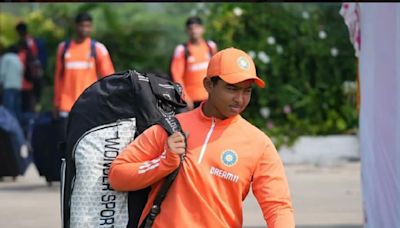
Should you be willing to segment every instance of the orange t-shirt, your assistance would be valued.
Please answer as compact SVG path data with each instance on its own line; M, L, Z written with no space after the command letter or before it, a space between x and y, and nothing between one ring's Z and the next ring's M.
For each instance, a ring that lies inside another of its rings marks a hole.
M75 41L71 40L64 57L64 70L62 70L63 66L61 57L64 51L65 42L60 43L58 47L55 73L54 100L54 105L61 111L69 112L75 102L84 90L98 79L98 73L100 78L114 73L114 68L107 49L102 43L98 42L95 43L96 53L96 60L90 56L91 53L90 46L91 41L89 37L81 43L76 43Z
M201 107L177 116L185 133L189 132L186 155L182 166L175 180L172 184L161 206L161 212L156 218L152 227L189 227L193 228L216 227L242 227L242 203L248 193L251 185L254 194L261 208L269 228L294 228L293 210L287 181L282 163L272 142L265 134L238 115L224 120L206 117L203 113ZM160 126L155 125L137 137L113 162L109 174L109 180L112 187L120 191L128 191L137 190L151 185L152 189L149 195L149 199L141 216L141 224L149 212L152 204L165 176L177 168L180 162L179 156L169 151L166 146L167 134Z
M187 45L189 56L185 61L185 53L183 45L178 45L175 49L174 55L171 64L171 72L173 81L178 83L182 85L184 90L185 99L193 101L202 101L207 99L208 95L203 85L203 79L205 78L209 61L211 57L209 48L211 48L211 53L215 54L217 50L216 44L211 41L202 41L196 45L189 42Z

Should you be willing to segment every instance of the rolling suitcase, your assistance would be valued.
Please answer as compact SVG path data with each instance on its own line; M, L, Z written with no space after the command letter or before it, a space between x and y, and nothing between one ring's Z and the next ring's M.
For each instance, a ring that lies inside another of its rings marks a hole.
M61 136L62 126L60 120L53 118L51 112L46 112L40 114L36 119L33 125L31 140L31 144L33 151L33 159L38 171L40 176L44 176L48 184L51 185L51 182L60 181L61 154L58 148L59 141L61 140Z
M0 177L9 176L14 177L18 176L20 172L16 155L16 152L12 145L10 134L4 130L0 128Z
M30 157L29 151L25 150L26 151L21 150L22 146L26 143L22 130L16 118L9 113L4 107L0 107L0 177L8 176L15 177L24 174L31 160L31 155Z

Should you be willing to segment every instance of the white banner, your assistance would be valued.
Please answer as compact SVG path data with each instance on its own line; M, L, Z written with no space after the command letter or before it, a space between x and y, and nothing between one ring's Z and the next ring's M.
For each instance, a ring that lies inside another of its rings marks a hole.
M366 228L389 228L400 227L400 3L360 3L360 22L361 42L359 59L360 67L360 85L361 98L360 121L361 165L364 214L364 223Z

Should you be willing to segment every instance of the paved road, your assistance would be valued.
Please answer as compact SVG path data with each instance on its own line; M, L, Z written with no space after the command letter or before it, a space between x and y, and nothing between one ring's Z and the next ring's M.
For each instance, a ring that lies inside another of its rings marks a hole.
M286 169L292 194L293 202L296 213L296 227L301 228L362 228L362 210L360 188L360 168L359 163L346 163L338 166L324 167L317 167L310 165L295 165L287 166ZM57 183L50 187L47 186L44 179L39 177L34 166L30 166L25 176L18 178L16 182L6 179L0 183L0 227L5 228L49 228L60 227L59 183ZM244 209L244 227L265 227L261 212L256 201L251 193L250 193L245 202Z
M357 161L356 163L349 163L328 167L317 167L310 165L285 166L292 195L293 203L295 210L296 228L362 228L362 203L360 185L360 165ZM253 196L249 194L245 202L244 212L244 225L248 227L260 227L264 222L257 204Z

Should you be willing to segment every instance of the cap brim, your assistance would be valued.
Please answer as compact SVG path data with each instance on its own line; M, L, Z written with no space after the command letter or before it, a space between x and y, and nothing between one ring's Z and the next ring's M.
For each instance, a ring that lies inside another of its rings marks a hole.
M249 76L244 76L243 73L238 73L238 74L220 75L218 76L221 78L226 82L230 84L234 84L242 82L248 80L254 80L254 82L258 87L263 88L265 87L265 83L263 80L256 76L252 76L248 75Z

